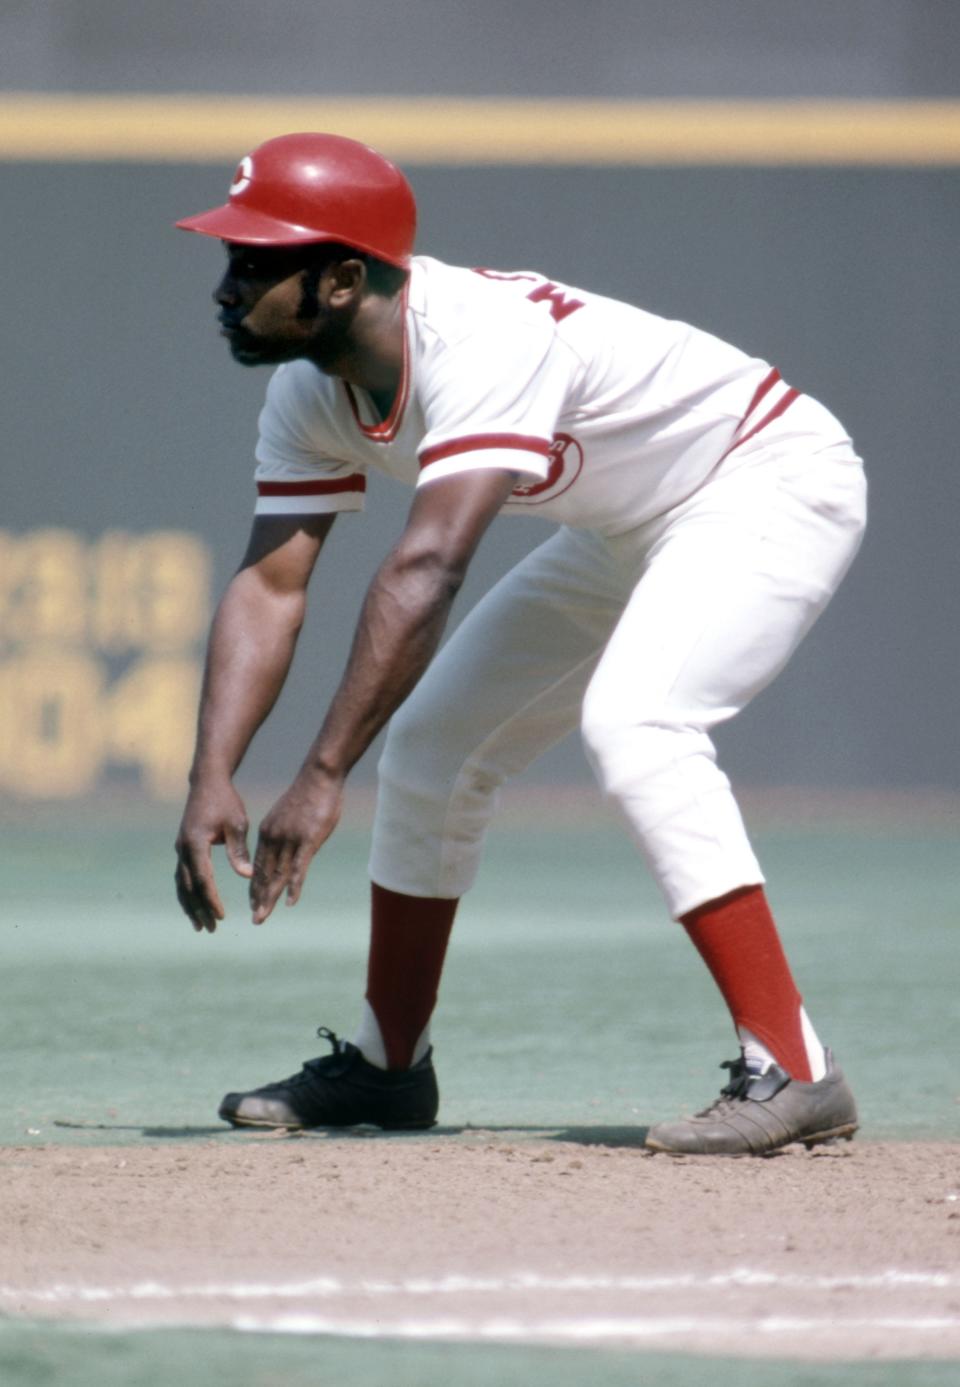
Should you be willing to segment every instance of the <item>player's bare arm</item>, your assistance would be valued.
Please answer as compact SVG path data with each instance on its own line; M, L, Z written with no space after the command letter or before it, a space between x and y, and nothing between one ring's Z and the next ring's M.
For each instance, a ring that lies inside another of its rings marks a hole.
M286 679L305 612L307 583L334 516L298 517L257 517L244 559L218 607L209 639L195 755L190 776L190 792L176 843L178 861L175 877L179 902L197 931L213 932L225 913L212 868L211 848L223 843L232 868L244 877L252 873L246 842L248 824L245 808L232 779L254 735L272 707Z
M516 474L495 468L441 479L418 489L403 536L379 568L366 595L345 672L321 728L295 780L261 824L250 891L254 923L265 921L285 889L290 906L298 901L310 861L335 828L340 816L343 788L347 774L423 674L439 645L452 605L480 539L516 483Z

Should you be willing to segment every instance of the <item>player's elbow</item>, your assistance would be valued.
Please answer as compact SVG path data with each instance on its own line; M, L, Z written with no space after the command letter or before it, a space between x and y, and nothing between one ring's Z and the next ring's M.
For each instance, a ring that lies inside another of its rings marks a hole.
M469 564L470 555L454 544L444 543L442 537L418 537L406 537L393 552L390 566L393 575L399 582L428 588L452 601L464 582Z
M249 623L262 629L283 630L295 638L304 624L307 607L306 589L300 586L280 587L265 580L264 576L252 568L240 571L232 580L224 598L245 613Z

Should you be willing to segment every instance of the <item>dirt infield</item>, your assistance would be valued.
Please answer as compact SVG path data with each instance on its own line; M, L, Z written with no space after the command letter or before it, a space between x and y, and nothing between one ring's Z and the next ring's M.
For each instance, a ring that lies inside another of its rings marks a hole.
M377 1134L233 1137L195 1144L106 1147L53 1146L0 1148L0 1312L10 1316L96 1319L113 1325L214 1324L356 1335L620 1345L813 1358L960 1357L960 1148L944 1143L862 1143L741 1160L652 1156L634 1146L469 1130L458 1134L394 1139Z

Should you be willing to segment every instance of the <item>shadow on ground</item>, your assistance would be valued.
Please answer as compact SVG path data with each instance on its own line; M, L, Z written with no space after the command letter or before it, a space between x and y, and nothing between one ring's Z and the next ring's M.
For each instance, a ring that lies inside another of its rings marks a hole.
M598 1125L557 1127L492 1125L436 1126L425 1131L407 1132L388 1132L374 1127L332 1128L315 1128L304 1131L281 1129L235 1129L224 1125L210 1126L165 1126L56 1120L53 1126L77 1131L130 1133L137 1132L146 1140L207 1140L218 1137L240 1140L377 1140L388 1141L433 1140L439 1137L481 1139L488 1136L521 1140L554 1141L583 1145L634 1148L643 1147L648 1130L647 1126Z

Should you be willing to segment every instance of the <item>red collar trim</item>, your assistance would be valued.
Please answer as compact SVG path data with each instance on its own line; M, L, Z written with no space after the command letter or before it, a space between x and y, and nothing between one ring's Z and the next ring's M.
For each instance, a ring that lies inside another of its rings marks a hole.
M343 385L357 426L364 436L374 442L389 443L395 439L402 423L409 394L410 381L409 348L407 313L409 293L409 278L402 291L403 333L401 379L389 416L383 420L371 425L363 422L355 392L350 383L344 380Z

